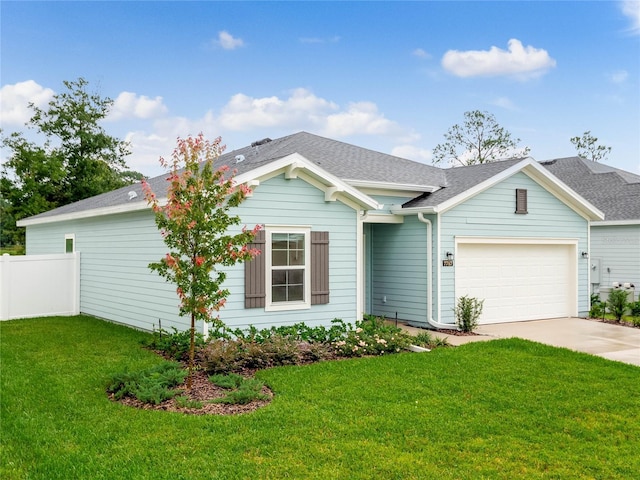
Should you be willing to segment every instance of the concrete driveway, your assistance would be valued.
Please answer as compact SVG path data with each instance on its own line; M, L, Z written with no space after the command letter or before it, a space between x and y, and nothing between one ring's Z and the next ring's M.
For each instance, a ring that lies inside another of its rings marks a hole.
M474 331L487 339L517 337L559 347L563 347L578 351L600 356L608 359L640 366L640 329L577 318L561 318L555 319L485 325L480 326ZM461 339L466 338L483 339L477 336L475 337L456 337ZM455 337L450 336L450 342Z

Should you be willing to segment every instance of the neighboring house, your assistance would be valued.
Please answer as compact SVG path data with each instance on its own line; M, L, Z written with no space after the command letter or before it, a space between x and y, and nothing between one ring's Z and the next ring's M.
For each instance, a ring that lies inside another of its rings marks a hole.
M640 176L629 172L577 157L572 157L546 161L540 163L562 181L605 214L604 220L591 222L590 281L593 292L608 292L616 283L623 288L628 283L637 301L640 291Z
M249 263L228 268L226 287L232 292L220 316L229 327L266 326L302 322L327 325L336 317L352 323L366 313L398 318L419 326L452 327L455 300L464 294L486 300L480 323L500 322L584 315L589 309L589 222L603 220L603 213L530 158L445 170L302 132L274 140L266 139L222 156L216 161L237 170L236 181L254 187L254 193L236 210L245 225L264 224L263 233L254 242L263 253ZM27 254L78 251L81 256L81 312L143 328L186 328L187 320L178 316L175 288L147 268L167 253L139 184L110 192L22 220L18 225L26 227ZM278 251L287 239L291 255L297 255L296 265L283 265ZM148 180L155 192L166 191L165 175ZM290 272L283 282L282 270Z

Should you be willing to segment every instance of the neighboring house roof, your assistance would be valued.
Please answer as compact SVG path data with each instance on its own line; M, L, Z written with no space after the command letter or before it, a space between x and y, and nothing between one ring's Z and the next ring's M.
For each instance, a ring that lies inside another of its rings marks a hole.
M605 214L604 223L640 223L640 176L632 173L578 157L568 157L539 162L548 170Z

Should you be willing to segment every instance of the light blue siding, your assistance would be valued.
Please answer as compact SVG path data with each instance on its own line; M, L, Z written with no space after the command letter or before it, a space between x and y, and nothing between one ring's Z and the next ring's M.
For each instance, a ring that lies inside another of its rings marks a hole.
M27 228L27 254L64 253L64 234L75 233L76 251L81 252L81 312L148 330L158 327L158 319L162 320L162 327L184 329L189 325L189 319L178 317L178 302L174 286L148 269L148 264L161 259L167 251L158 231L150 210L57 223L31 226ZM255 189L254 195L237 209L243 223L251 229L255 224L310 225L314 231L330 231L330 304L313 306L309 309L286 312L266 312L262 309L244 309L244 266L240 264L227 269L228 276L224 286L232 292L219 316L229 327L264 326L303 322L310 324L329 324L332 319L340 318L353 323L356 319L356 258L357 212L340 202L325 202L323 192L299 179L285 180L283 176L278 176L263 183Z
M613 282L635 284L636 299L640 290L640 225L625 225L621 226L591 226L591 256L590 263L598 264L600 271L593 271L591 282L597 291L597 287L610 288Z
M389 214L392 206L398 206L402 205L415 197L411 196L396 196L374 195L369 196L381 205L383 205L381 209L374 212L369 212L372 216L376 214Z
M427 308L427 244L426 225L418 221L417 217L407 217L403 224L371 224L371 293L370 297L371 313L392 318L397 314L398 318L416 323L426 322Z
M455 236L552 238L559 239L578 239L578 252L587 251L588 237L588 221L579 215L522 172L518 173L441 215L440 240L440 258L444 257L446 251L455 252ZM441 267L441 323L454 323L452 308L455 302L455 267ZM578 267L578 313L582 315L589 311L588 261L580 259L577 263ZM528 189L528 214L515 214L515 188Z

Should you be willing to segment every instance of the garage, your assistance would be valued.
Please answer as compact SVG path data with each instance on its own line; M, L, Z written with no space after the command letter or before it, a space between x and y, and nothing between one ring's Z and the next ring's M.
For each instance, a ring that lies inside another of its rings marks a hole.
M455 286L456 298L466 295L484 300L483 313L479 320L480 324L497 323L577 316L577 290L576 243L570 240L560 243L548 243L538 240L529 241L521 240L506 239L501 241L477 240L457 243L455 269Z

